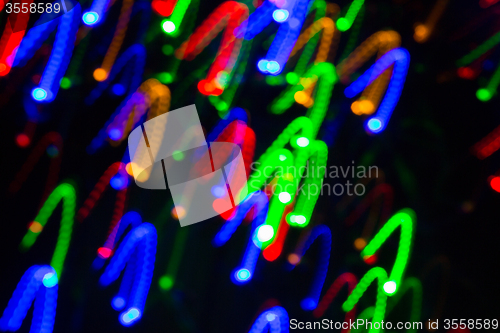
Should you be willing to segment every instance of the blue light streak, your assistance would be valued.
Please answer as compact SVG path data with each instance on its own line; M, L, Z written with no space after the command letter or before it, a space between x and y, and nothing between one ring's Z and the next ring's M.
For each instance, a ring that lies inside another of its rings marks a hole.
M403 48L397 48L388 52L378 59L375 64L371 67L354 82L346 88L344 92L345 96L351 98L360 93L365 87L369 85L388 68L394 64L393 72L387 90L386 94L375 114L367 120L365 127L367 131L374 134L382 132L385 129L393 111L397 104L403 88L409 66L410 56L407 50Z
M30 332L52 332L55 320L58 291L58 286L57 275L54 269L48 265L40 266L36 265L31 267L25 272L17 286L0 320L0 330L5 331L14 331L19 330L34 300L34 309Z
M123 298L126 304L123 308L126 309L119 315L119 320L122 325L127 326L132 325L141 318L144 311L144 307L148 292L150 287L153 274L157 243L157 235L155 227L152 224L145 222L135 228L128 233L109 263L99 281L101 285L107 286L119 278L121 272L125 269L125 273L118 293L111 305L117 306L116 297Z

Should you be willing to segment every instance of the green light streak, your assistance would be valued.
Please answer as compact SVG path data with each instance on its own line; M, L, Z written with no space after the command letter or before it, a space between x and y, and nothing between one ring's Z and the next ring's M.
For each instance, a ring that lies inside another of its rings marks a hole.
M225 88L223 92L220 96L216 96L212 95L208 97L210 102L218 111L220 117L222 118L226 115L228 110L231 108L233 100L241 82L243 80L246 70L251 48L252 40L248 41L244 40L239 54L242 54L242 57L238 57L236 66L235 64L236 69L230 72L230 77L228 81L230 84ZM266 76L269 77L274 77L272 76Z
M422 302L423 294L422 285L419 279L414 277L410 277L403 281L401 291L389 300L387 310L388 315L396 306L404 295L412 288L412 301L410 317L409 322L420 322L422 306ZM417 329L412 327L406 331L412 333L417 332Z
M63 183L56 188L49 196L35 218L33 223L38 222L41 226L43 228L59 203L62 199L62 217L60 223L60 228L55 250L50 265L54 268L57 273L58 278L60 278L62 271L64 262L70 243L74 219L76 202L76 195L74 187L68 183ZM30 228L22 240L20 246L20 250L24 252L30 249L43 229L41 229L37 232L32 231Z
M190 10L187 14L183 24L183 29L179 30L179 34L175 34L176 40L182 40L186 38L193 32L199 7L199 0L191 0ZM182 61L174 56L167 61L169 69L162 73L161 74L169 74L172 82L176 81L177 75L178 70ZM168 51L165 53L163 48L165 45L162 48L162 53L168 56ZM175 49L178 45L176 46L168 44L168 46L172 46L175 53ZM156 32L160 30L152 28L152 32ZM148 41L152 43L154 36ZM172 44L177 44L177 42L171 41ZM162 28L161 31L165 31ZM162 77L166 78L165 75ZM174 54L172 53L170 56Z
M362 319L366 321L367 321L373 317L375 309L376 308L372 306L365 309L358 315L356 319ZM365 331L365 326L360 325L358 328L358 326L350 331L350 333L357 333Z
M378 284L375 308L373 312L373 318L372 323L380 323L384 320L387 302L387 296L384 292L383 286L387 279L387 272L382 268L378 267L374 267L365 274L356 286L345 302L343 303L342 308L345 312L351 311L365 292L375 279L378 279L377 284ZM381 332L381 326L378 328L373 327L368 331L371 333Z
M312 135L312 124L309 118L305 117L299 117L292 121L282 132L277 138L268 148L261 156L257 162L259 164L275 151L283 148L300 132L301 136L311 139Z
M485 102L489 101L496 92L498 87L500 84L500 64L495 71L486 88L479 89L476 93L476 97L481 101Z
M401 233L398 251L395 263L390 274L388 283L393 282L395 283L395 290L392 292L387 292L388 295L392 295L396 293L401 283L402 277L406 268L409 258L410 251L412 243L412 236L415 224L415 213L410 209L403 209L397 213L387 221L381 229L361 252L361 256L364 257L373 255L396 229L399 226L401 226Z
M484 54L495 46L500 43L500 32L498 32L487 40L482 44L477 47L472 51L468 54L458 60L457 59L456 66L458 67L462 67L469 64Z
M259 190L266 185L268 179L275 175L278 179L273 195L270 201L269 209L266 218L265 224L272 226L274 233L271 239L263 243L263 248L267 247L275 239L282 216L287 205L292 202L296 192L296 178L291 174L287 173L294 170L294 155L287 149L282 148L276 150L269 154L262 162L257 164L258 166L250 176L247 184L248 188L248 193L254 192ZM290 194L291 199L287 202L280 201L280 194L284 192Z
M349 56L354 50L357 44L361 30L361 28L363 21L365 12L365 8L366 7L362 6L353 24L351 31L350 31L348 40L340 58L340 59L339 63Z
M346 31L350 29L357 15L364 3L364 0L354 0L351 4L344 18L339 18L336 23L337 29L343 32Z
M328 148L325 142L316 140L306 148L306 159L303 160L304 154L297 154L296 165L296 169L301 173L298 178L300 180L303 176L307 160L311 161L312 170L308 171L307 176L302 187L306 189L307 194L299 194L293 211L287 216L288 223L293 226L304 227L309 224L315 205L319 196L323 181L324 175L326 171L326 167L328 156ZM316 189L314 194L310 193L311 188Z
M295 100L295 94L306 89L302 82L305 82L304 79L316 79L318 82L314 96L314 104L310 110L309 117L313 125L313 131L311 138L315 138L326 114L331 97L334 85L338 80L335 68L331 63L324 62L313 65L309 69L304 75L300 83L287 89L283 94L274 101L271 106L271 112L275 114L282 114L289 108L292 106Z
M166 34L174 36L177 36L179 32L179 28L182 22L186 12L192 0L178 0L173 11L171 16L166 20L162 21L162 27Z
M65 77L69 79L71 85L79 84L80 78L77 78L76 75L78 71L82 66L81 65L89 45L90 38L87 34L80 42L76 48L74 53L70 61L71 61L68 67Z
M278 178L277 188L270 202L270 206L266 220L266 224L271 225L276 233L286 206L291 203L305 171L305 167L308 160L314 161L315 167L305 180L304 186L317 186L319 190L315 194L299 195L293 212L286 217L291 226L307 225L309 221L319 194L324 175L328 153L328 148L324 142L312 139L312 121L306 117L299 117L290 123L259 159L255 164L259 167L249 176L248 187L249 193L261 189L266 183L268 179L278 171L287 176ZM283 188L290 194L291 200L287 203L283 203L278 199ZM284 148L289 143L294 149L293 155L289 150ZM263 249L273 242L274 236L270 241L263 243ZM303 148L297 142L305 143ZM312 173L314 177L309 177Z
M298 76L302 76L306 70L308 64L320 40L320 34L318 33L314 36L306 43L294 70L293 72ZM321 18L326 16L326 2L322 0L316 0L311 7L311 11L316 9L315 14L314 22Z
M159 280L159 286L164 290L170 290L175 283L176 278L177 274L184 251L187 237L189 229L180 227L176 234L172 251L172 254L170 259L165 273Z

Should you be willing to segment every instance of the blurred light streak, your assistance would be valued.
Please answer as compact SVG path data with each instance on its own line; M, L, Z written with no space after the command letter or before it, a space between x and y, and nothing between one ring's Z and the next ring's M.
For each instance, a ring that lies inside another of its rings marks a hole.
M500 0L480 0L479 3L480 7L482 8L486 8L495 4Z
M311 231L309 236L303 246L300 246L294 251L299 261L293 266L296 266L307 251L317 239L320 243L319 257L310 290L305 298L301 302L301 308L307 311L316 309L318 305L321 293L327 274L329 265L332 242L331 229L324 225L320 225L314 227Z
M116 29L108 49L100 67L95 70L93 75L95 80L100 82L106 80L108 77L122 46L128 28L128 24L130 20L130 16L132 15L132 8L134 5L134 0L123 0L122 7L120 11L120 15L118 18L118 24L116 25ZM97 0L100 2L105 2L102 0Z
M476 97L481 101L485 102L489 101L492 97L492 96L496 94L497 89L500 84L500 65L498 65L493 75L485 88L483 88L479 89L476 93Z
M287 222L292 226L304 227L308 225L311 219L312 213L320 194L327 166L328 154L328 148L323 141L315 140L306 148L307 150L306 161L299 161L299 155L297 155L297 167L303 172L305 172L305 168L300 166L307 166L313 170L308 170L305 180L302 186L307 189L307 197L305 194L299 193L293 211L287 217ZM310 193L311 188L317 189L315 194ZM305 175L299 174L300 179ZM310 160L311 164L307 164Z
M366 246L361 253L361 257L366 260L375 254L386 241L391 234L395 231L397 227L401 226L401 232L398 250L395 263L390 274L389 279L384 286L385 290L389 290L389 286L388 283L390 283L395 287L393 291L385 291L390 296L395 294L400 286L403 275L407 266L412 245L412 239L416 224L416 217L414 212L409 209L403 209L398 212L389 219Z
M187 238L189 229L180 227L177 231L174 241L171 256L168 262L167 268L164 275L160 277L159 282L159 286L164 290L170 290L174 285L176 280L177 274L182 258L186 245Z
M239 56L242 43L242 38L235 38L234 31L248 15L248 8L244 4L233 1L226 1L213 11L210 15L194 32L175 52L175 56L179 59L193 60L204 49L208 46L213 39L225 28L220 46L216 56L208 72L207 77L198 83L198 88L201 93L205 95L221 95L228 83L228 79L231 74Z
M116 59L124 41L132 14L134 5L134 0L124 0L121 9L120 14L114 35L105 55L101 66L93 71L93 76L96 81L105 81L110 75ZM141 22L139 28L135 30L139 37L139 42L143 37L144 33L148 27L150 12L150 6L140 2L136 4L136 8L141 14ZM133 46L128 50L134 50L130 52L137 55L136 59L137 63L135 73L135 75L142 75L142 70L140 74L139 74L137 69L142 69L140 64L144 63L144 60L141 61L143 54ZM127 54L122 61L126 62L132 54ZM120 63L121 67L125 65L125 63ZM135 78L135 82L139 79Z
M293 207L293 203L286 206L281 219L274 239L262 252L264 258L268 261L273 261L277 259L281 255L286 237L291 226L286 222L286 216L292 211Z
M78 70L81 69L82 62L86 55L90 41L91 37L88 37L88 33L91 29L85 26L81 26L78 31L77 36L75 43L75 50L73 55L68 66L65 76L61 80L61 88L68 89L81 83L81 78L77 76ZM63 80L66 80L67 87L62 87Z
M118 242L121 237L129 225L133 229L142 223L142 219L139 213L134 211L130 211L123 215L119 221L115 224L111 223L107 237L103 247L100 247L97 252L99 258L103 259L107 259L112 256Z
M91 154L95 153L97 149L101 148L107 139L114 146L118 145L127 137L129 133L146 114L148 120L169 111L171 97L169 88L155 79L149 79L142 83L135 93L131 94L127 98L117 109L112 115L104 127L92 141L86 150ZM161 133L155 133L153 139L158 140Z
M172 15L172 13L177 4L178 0L153 0L151 4L151 6L156 13L163 16L168 16Z
M342 61L350 55L355 48L361 32L361 27L364 19L365 13L365 6L361 6L357 16L352 25L350 30L348 39L343 51L340 57L340 61Z
M232 216L222 227L213 240L214 246L219 247L223 245L229 240L243 220L249 214L253 214L250 235L245 252L240 265L232 273L231 279L236 284L242 284L250 281L254 274L257 261L261 251L260 242L257 237L256 232L257 228L265 223L265 219L268 212L269 203L267 195L261 191L257 191L251 193L236 207Z
M25 252L30 249L43 229L59 202L62 201L62 217L60 223L60 229L54 253L50 264L56 272L60 279L64 263L71 239L75 213L76 199L76 195L74 187L66 182L56 187L45 202L37 215L31 224L27 232L23 238L19 247L21 251Z
M287 311L283 307L279 306L276 306L272 308L263 312L255 321L249 331L249 333L263 333L267 332L274 333L289 333L289 319Z
M213 240L213 245L217 247L223 246L232 236L245 217L253 210L254 211L252 220L254 225L253 229L254 229L264 223L267 213L269 205L268 198L265 193L259 190L251 193L236 207L233 214L222 227L220 231L216 235Z
M305 163L307 160L307 149L298 146L296 142L298 138L311 138L312 126L310 119L305 117L299 117L291 122L261 156L255 164L261 167L264 166L263 171L255 172L250 175L248 184L249 188L249 192L260 189L270 175L269 168L265 168L266 165L276 163L274 170L284 170L285 167L301 168L305 167L296 163ZM266 220L266 224L273 226L273 239L263 244L263 255L266 260L271 261L275 260L281 253L285 238L290 225L286 222L286 217L293 208L293 197L290 202L285 204L277 199L275 204L271 199L271 207ZM274 188L279 186L282 189L284 185L288 187L292 186L296 189L301 178L290 174L287 178L286 182L280 183L284 177L277 177L277 182L271 186ZM291 152L283 148L289 143L297 150L297 162L291 161ZM279 195L278 191L274 191L269 194L270 196Z
M41 266L36 265L31 267L24 273L0 319L0 330L5 331L15 331L19 330L33 302L34 302L33 318L31 325L30 332L52 332L55 320L58 292L58 283L57 274L53 268L47 265Z
M296 191L296 180L286 174L284 170L293 168L294 157L290 151L282 148L276 150L269 154L263 159L259 159L260 162L254 171L250 176L248 180L248 193L259 191L265 185L267 180L276 172L278 179L276 188L270 200L270 205L265 224L271 226L274 232L271 239L262 242L262 249L266 248L274 239L287 204L292 201ZM290 199L286 201L280 200L280 193L289 193Z
M111 165L108 168L101 176L86 200L84 202L82 206L78 211L76 215L76 220L81 223L87 218L104 192L110 184L110 180L117 175L128 178L128 175L125 170L125 165L120 162L116 162ZM112 230L119 223L125 209L125 204L127 197L127 185L123 188L118 190L117 192L110 230Z
M6 86L0 94L0 107L4 107L11 100L11 96L19 90L19 86L24 82L27 76L31 73L33 69L41 58L44 63L49 56L51 49L48 45L42 45L33 55L26 65L19 69L16 69L15 74L10 76ZM34 118L33 115L28 115L29 118ZM27 97L31 99L31 95ZM28 109L24 110L28 113Z
M387 303L387 296L384 291L384 285L388 278L385 269L378 267L374 267L367 272L361 279L349 296L347 300L343 303L342 308L345 312L351 311L355 307L359 300L364 294L367 288L372 284L375 279L377 279L377 293L375 307L373 315L372 323L380 323L384 320ZM376 333L381 331L380 324L378 329L373 326L369 331L371 333Z
M448 4L450 0L437 0L437 1L427 19L424 23L419 23L415 26L413 39L419 43L423 43L427 41L429 37L432 33L438 21L442 15Z
M451 264L449 260L446 256L442 255L436 257L426 264L426 265L422 271L420 278L421 281L425 281L429 276L432 271L437 267L441 269L441 288L439 288L439 292L437 294L437 299L431 304L434 304L434 309L430 316L430 321L433 322L441 318L444 312L444 309L448 295L451 278Z
M357 278L351 273L347 272L342 274L338 277L337 277L321 300L316 308L313 312L313 316L316 318L322 317L343 286L347 284L348 292L348 296L352 293L358 282ZM354 321L356 317L356 304L351 310L347 312L345 317L344 322ZM348 328L344 328L340 331L343 333L347 333L349 330Z
M490 156L500 148L500 125L492 131L492 132L482 139L472 147L472 152L480 159L484 159Z
M420 322L421 320L422 303L423 295L422 285L419 279L414 277L409 277L403 281L401 289L395 296L389 299L388 304L387 310L387 314L390 314L392 310L396 308L402 298L408 291L412 290L412 297L410 317L408 320L410 322ZM417 332L417 328L412 327L405 332L415 333Z
M365 308L362 312L361 311L356 319L361 319L366 321L364 322L370 322L374 315L375 309L374 305L369 307ZM367 332L364 328L364 327L360 326L362 327L357 327L351 330L350 329L350 333L362 333Z
M241 83L245 81L245 73L248 69L247 65L250 54L251 47L252 45L252 41L247 41L243 40L240 52L242 55L242 57L238 57L236 61L235 69L229 73L226 87L221 95L218 96L214 95L209 95L209 100L219 112L219 116L222 118L225 116L228 110L231 106L235 96Z
M30 11L24 13L21 11L17 13L12 11L8 16L7 21L0 40L0 76L5 76L10 72L14 58L15 58L18 48L25 34L27 28L30 15ZM26 3L28 8L33 2L33 0L27 0L22 4ZM4 1L0 6L0 10L1 10L8 1Z
M83 23L87 26L94 26L103 22L105 17L105 13L114 2L115 1L109 0L93 0L91 5L88 11L84 12L81 18Z
M380 31L373 34L360 45L345 59L337 66L337 71L341 82L347 83L351 75L360 67L367 62L370 58L376 54L378 59L388 52L400 46L401 42L401 37L396 31ZM360 98L351 105L352 112L358 115L365 114L373 114L379 105L381 99L389 81L391 76L392 69L388 69L372 83L365 88Z
M38 87L32 90L32 95L35 100L39 102L52 102L56 96L59 89L60 81L65 73L72 55L81 13L81 7L77 2L74 7L60 16L45 23L37 25L38 22L44 22L50 14L46 12L41 15L34 27L30 29L18 48L14 61L13 66L23 65L35 54L35 50L41 47L42 43L47 39L53 30L57 29L57 32L51 53Z
M355 20L357 15L364 3L364 0L354 0L349 7L349 8L345 16L346 17L342 17L337 20L337 28L341 31L343 32L349 30Z
M473 61L477 59L484 54L500 43L500 32L498 32L492 36L484 42L469 53L456 61L456 66L461 67L465 66L469 64Z
M57 154L54 156L50 156L50 162L49 171L43 195L42 196L42 202L46 200L50 193L54 188L57 183L62 154L63 144L63 140L59 133L55 132L49 132L41 138L28 157L26 161L22 166L10 184L8 190L11 193L17 193L20 189L43 155L51 145L57 150Z
M228 111L225 117L221 119L207 136L206 139L207 142L211 142L215 141L220 134L235 120L238 120L245 123L249 122L248 114L245 110L239 107L235 107Z
M191 0L166 0L168 1L160 0L154 0L152 4L153 8L158 7L158 3L168 3L168 6L162 5L165 7L169 7L164 9L164 13L159 13L164 16L172 15L166 20L162 21L162 27L165 32L166 33L173 36L177 36L180 31L180 27L183 20L186 12L190 5ZM171 12L171 14L168 13L171 5L175 1L175 6Z
M128 87L125 86L126 92L127 95L131 94L139 88L140 86L144 69L146 57L146 52L145 47L141 44L134 44L124 51L117 60L115 65L112 68L107 78L103 81L98 83L97 87L93 89L85 100L85 104L92 105L97 100L116 78L119 73L123 71L122 75L127 77L122 77L121 83L124 79L128 80ZM133 69L130 71L127 69Z
M394 65L394 69L392 75L386 94L374 116L369 118L365 125L367 131L374 134L382 132L386 127L392 113L399 99L406 77L409 64L409 52L402 48L398 48L390 51L384 55L371 67L354 82L344 90L346 97L353 97L364 89L368 85L370 84L389 67Z
M289 13L288 19L281 23L277 33L265 57L258 62L258 69L265 74L277 75L282 72L284 68L295 43L300 34L305 18L310 0L296 0L287 2L284 5ZM285 9L278 6L270 0L267 0L253 12L246 21L242 23L235 33L239 37L244 36L245 39L252 39L273 21L273 14L275 10Z
M255 148L255 134L251 128L243 121L237 120L237 114L233 119L225 128L221 129L228 122L222 119L209 136L213 140L207 142L228 142L236 144L240 147L245 167L245 175L238 173L238 178L246 178L236 183L244 183L248 177L253 159ZM202 153L206 157L199 156L198 160L193 162L193 168L191 171L195 174L207 174L212 172L212 164L207 164L203 162L209 160L215 165L222 165L231 158L234 150L225 148L211 148L210 152L206 151ZM192 135L186 135L180 143L180 149L190 143L184 140L192 138ZM190 195L186 193L183 199L185 203L191 203L192 191ZM233 210L229 210L228 212L221 214L222 218L226 219ZM234 197L239 197L240 193L233 193ZM165 164L167 171L170 166L169 164ZM184 207L186 210L190 207ZM214 135L218 133L217 137ZM245 112L242 108L241 111ZM235 181L237 179L233 177ZM246 121L246 113L245 118Z
M315 138L324 119L329 105L334 85L338 80L335 68L332 64L324 62L313 65L304 75L298 84L290 87L279 97L271 104L271 112L277 114L281 114L291 107L295 101L305 105L312 101L311 96L304 92L314 82L318 81L318 86L314 98L314 103L309 113L309 117L312 123L312 130L311 139Z
M287 83L294 84L298 82L299 77L303 75L312 56L319 42L319 48L315 59L315 63L328 61L333 62L340 38L340 33L335 28L335 24L332 19L340 10L339 5L323 2L325 1L314 1L312 5L311 10L315 9L315 15L314 22L306 29L299 36L290 55L291 59L299 50L303 48L302 53L296 64L294 71L287 74ZM320 39L319 31L323 31Z
M303 75L308 61L311 56L318 41L315 43L308 43L312 40L316 40L319 32L323 31L314 62L316 64L327 61L329 57L333 59L333 55L330 55L332 48L335 53L340 38L337 38L333 41L335 34L335 25L332 19L324 17L316 21L300 35L290 55L290 57L294 56L298 51L306 45L306 47L301 56L294 71L287 74L287 81L291 84L295 84L299 82L299 77ZM333 42L335 47L331 47Z
M250 173L250 170L254 155L256 138L254 132L246 123L239 120L234 120L222 130L215 140L207 142L230 142L238 145L241 149L245 166L247 178ZM217 151L217 154L214 154L213 158L214 164L221 164L217 161L227 160L227 154L221 154L223 151Z
M126 266L125 273L121 283L120 290L113 300L114 309L124 309L119 316L120 323L124 326L129 326L133 324L141 318L144 312L144 307L151 283L156 255L157 239L156 229L152 224L145 222L131 230L126 236L113 256L109 264L106 268L99 281L101 285L107 286L119 278L120 274Z
M495 191L500 193L500 177L498 176L491 176L488 180L491 187Z

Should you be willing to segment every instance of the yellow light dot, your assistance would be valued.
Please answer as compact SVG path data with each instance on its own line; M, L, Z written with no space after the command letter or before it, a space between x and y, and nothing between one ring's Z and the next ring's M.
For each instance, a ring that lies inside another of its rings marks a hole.
M186 214L186 210L181 206L177 206L173 208L171 212L172 217L173 217L178 220L183 218Z
M36 221L34 221L30 224L29 229L30 231L34 233L39 233L41 232L43 228L42 224Z
M364 114L372 114L375 110L374 103L369 100L361 100L360 102L359 100L359 105L360 111Z
M351 105L351 109L353 113L357 115L361 115L362 114L361 110L360 103L359 101L354 101Z
M415 27L414 37L415 41L419 42L423 42L424 41L428 38L429 34L429 30L424 24L420 24Z
M300 104L305 104L309 101L310 97L303 91L299 91L295 93L294 96L295 101Z
M129 175L133 177L133 175L132 162L130 162L126 164L125 169L128 174Z
M293 265L297 265L300 261L300 257L296 254L293 253L289 255L288 258L289 263Z
M105 80L107 78L108 74L103 68L98 68L93 72L93 76L95 80L100 82Z
M365 240L362 238L357 238L354 243L354 246L357 250L361 250L365 248L367 244Z

